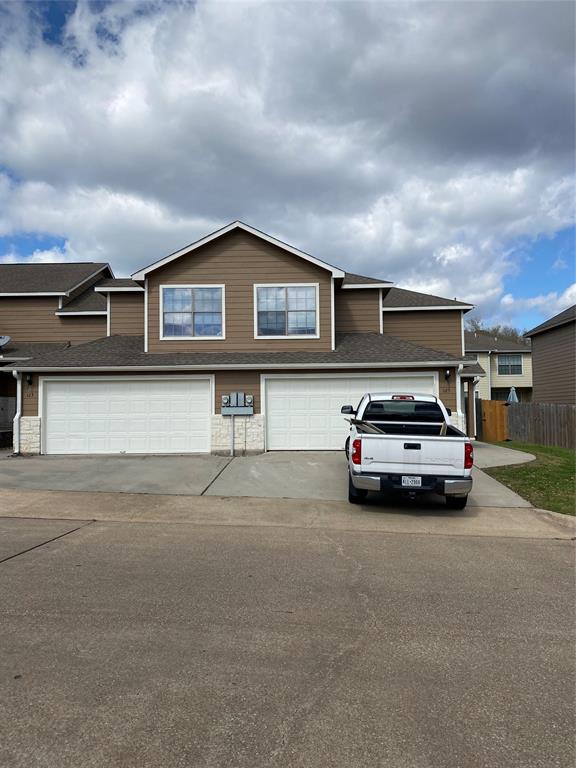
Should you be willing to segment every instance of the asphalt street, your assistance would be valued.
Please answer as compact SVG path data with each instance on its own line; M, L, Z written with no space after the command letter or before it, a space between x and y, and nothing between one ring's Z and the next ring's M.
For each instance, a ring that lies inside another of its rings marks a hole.
M191 768L346 767L445 768L571 768L574 764L574 567L572 543L565 534L556 538L412 533L371 530L332 527L327 519L313 527L226 524L83 521L80 507L75 521L0 518L0 681L0 764L5 768Z

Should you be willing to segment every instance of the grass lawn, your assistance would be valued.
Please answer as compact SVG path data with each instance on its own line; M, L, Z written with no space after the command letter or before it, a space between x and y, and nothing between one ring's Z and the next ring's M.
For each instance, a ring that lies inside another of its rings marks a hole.
M494 444L531 453L537 457L535 461L526 464L489 468L484 471L529 501L533 506L569 515L576 515L575 485L576 479L576 452L569 449L532 445L509 441Z

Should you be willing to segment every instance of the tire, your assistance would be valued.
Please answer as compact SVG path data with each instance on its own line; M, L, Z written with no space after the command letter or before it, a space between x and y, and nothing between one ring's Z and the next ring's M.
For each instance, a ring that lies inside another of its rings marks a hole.
M345 442L345 448L344 448L347 461L349 458L349 453L350 437L347 437L347 438Z
M446 507L450 509L461 510L465 508L468 500L468 495L464 496L446 496Z
M357 504L361 503L367 496L368 492L364 489L359 489L355 488L352 482L350 474L349 475L348 497L349 503Z

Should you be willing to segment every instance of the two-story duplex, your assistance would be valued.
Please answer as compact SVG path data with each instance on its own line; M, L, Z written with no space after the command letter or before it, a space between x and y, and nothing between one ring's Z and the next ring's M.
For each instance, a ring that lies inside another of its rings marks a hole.
M465 348L468 355L475 358L486 374L479 382L476 392L478 397L488 400L506 400L513 386L520 402L531 402L532 392L532 361L530 342L520 341L479 331L465 331Z
M31 453L152 453L227 452L231 444L231 418L222 414L222 397L238 391L246 393L253 413L234 418L234 436L236 451L342 449L347 429L339 406L356 402L366 390L431 392L441 397L452 411L454 423L464 426L463 399L465 368L463 315L473 307L466 303L401 289L387 281L351 274L242 223L235 222L121 280L104 274L91 287L107 325L101 337L34 355L10 364L18 383L14 438L15 451Z

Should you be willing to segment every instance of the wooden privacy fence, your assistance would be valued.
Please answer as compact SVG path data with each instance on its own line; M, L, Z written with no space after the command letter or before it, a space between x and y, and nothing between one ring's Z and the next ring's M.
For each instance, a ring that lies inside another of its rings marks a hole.
M508 408L503 401L489 400L481 400L481 439L490 442L496 442L508 439L508 433L507 414Z
M508 433L509 439L539 445L553 446L576 449L576 405L563 404L529 403L518 403L504 407L508 414ZM483 409L486 402L493 401L483 401Z

